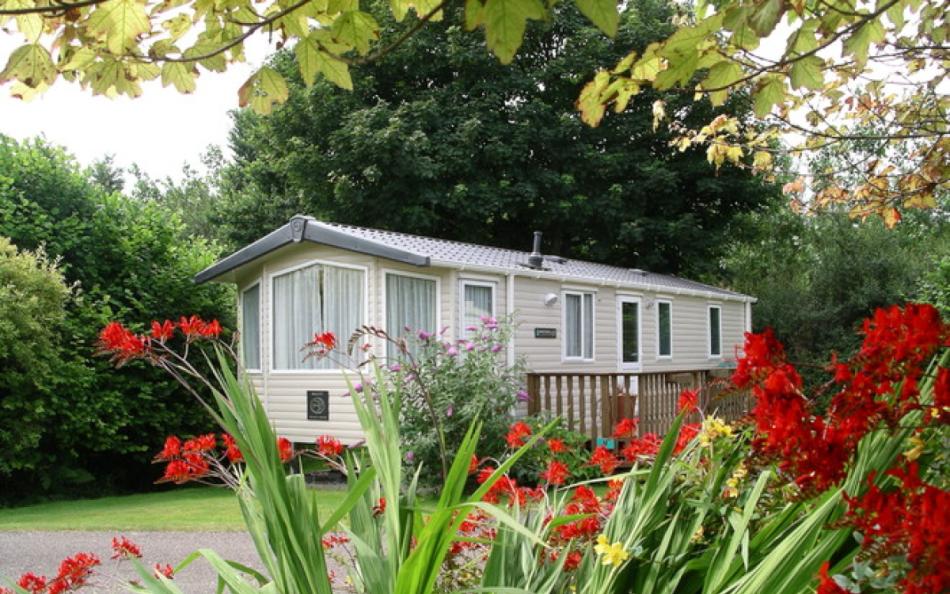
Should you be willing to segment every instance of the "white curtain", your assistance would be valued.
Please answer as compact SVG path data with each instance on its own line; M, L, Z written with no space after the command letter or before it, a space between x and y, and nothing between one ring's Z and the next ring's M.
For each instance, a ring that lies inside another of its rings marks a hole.
M432 280L393 274L386 274L386 332L394 338L405 335L407 326L413 334L423 330L430 332L437 332L436 309L437 305L436 282ZM399 355L391 343L387 348L387 356L394 359Z
M565 356L570 357L577 357L587 359L593 359L593 295L588 293L582 294L566 294L564 299L565 315L565 328L564 332L565 348Z
M491 316L493 309L492 297L493 293L492 287L481 285L463 284L463 308L461 336L468 336L475 333L465 329L472 326L479 327L483 316Z
M273 332L273 346L274 368L278 370L301 369L314 369L325 366L312 358L303 361L306 352L300 349L313 338L314 334L325 331L322 323L321 266L315 265L274 277Z
M244 291L242 297L242 318L240 338L244 365L246 369L261 369L260 354L260 283Z
M359 270L327 266L324 270L324 284L325 328L334 333L337 339L339 352L346 355L347 343L354 332L363 322L364 287L363 272ZM328 358L324 358L320 363L320 368L332 368L337 365Z

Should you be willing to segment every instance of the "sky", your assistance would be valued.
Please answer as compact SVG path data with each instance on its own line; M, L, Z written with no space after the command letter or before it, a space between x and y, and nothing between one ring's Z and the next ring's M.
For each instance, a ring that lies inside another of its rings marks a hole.
M114 155L115 165L126 168L134 162L153 178L172 177L179 180L183 164L187 162L201 170L200 155L212 144L226 147L231 122L228 112L238 106L237 90L268 55L268 46L262 37L249 42L246 49L249 62L233 65L224 73L201 72L195 94L184 95L155 81L143 85L143 94L137 98L92 96L90 91L60 79L44 94L29 102L10 97L8 85L0 86L0 133L20 140L40 136L72 153L85 166L108 154ZM16 37L0 34L0 60L4 60L20 42Z

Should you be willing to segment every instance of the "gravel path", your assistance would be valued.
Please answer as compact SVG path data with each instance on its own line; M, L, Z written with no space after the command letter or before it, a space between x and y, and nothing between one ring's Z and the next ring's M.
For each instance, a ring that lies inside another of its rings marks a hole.
M134 579L136 575L128 563L119 564L111 559L111 540L119 534L112 532L69 531L32 531L28 532L0 532L0 584L6 579L15 579L26 571L48 576L55 575L61 559L79 552L89 552L98 555L103 563L94 582L85 592L107 594L125 592L121 586L120 579ZM262 568L250 537L245 532L125 532L121 534L140 546L144 561L150 566L157 562L175 565L199 548L211 548L224 558L258 569ZM216 583L215 574L206 561L197 560L175 577L175 583L185 594L213 594ZM328 562L338 575L345 573L329 558Z

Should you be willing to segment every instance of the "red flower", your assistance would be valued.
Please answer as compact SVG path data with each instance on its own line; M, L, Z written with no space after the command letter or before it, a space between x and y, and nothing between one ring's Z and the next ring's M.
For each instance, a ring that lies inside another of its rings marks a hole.
M511 427L506 437L506 441L510 449L516 449L525 445L525 438L531 436L532 432L531 428L526 423L519 421L510 426Z
M203 337L210 338L218 338L222 330L221 326L217 319L213 319L210 323L208 323L201 329L201 333Z
M293 444L288 439L283 437L279 437L277 442L280 460L285 463L289 461L293 458L294 454Z
M567 452L567 447L563 440L555 438L547 439L547 446L550 451L555 454Z
M315 334L313 340L310 344L310 346L316 346L328 351L333 350L336 345L336 338L333 332L326 332Z
M934 406L943 423L950 419L950 368L944 367L938 367L937 376L934 385Z
M638 457L655 457L659 450L661 444L661 440L657 434L652 432L644 434L641 438L631 440L621 451L621 455L628 461L632 463L637 461Z
M686 389L681 392L678 401L678 412L689 414L697 410L698 402L698 390L690 390Z
M561 485L570 477L570 471L565 463L555 460L549 461L549 463L545 471L541 472L541 479L553 485Z
M151 326L151 338L163 342L171 339L174 335L175 325L171 320L166 320L160 324L158 321L152 321Z
M174 568L169 564L162 565L157 563L154 566L154 574L157 579L159 576L163 576L168 579L172 579L174 575Z
M565 571L573 571L577 569L582 559L582 555L579 551L573 550L568 553L565 559L564 566L561 568Z
M613 453L603 446L598 446L594 451L589 462L589 465L594 466L599 466L604 475L611 475L620 462Z
M217 444L216 436L213 432L208 434L200 435L188 440L183 444L182 449L183 452L205 452L214 450Z
M228 460L232 463L242 462L244 460L243 455L236 443L233 437L229 434L223 432L222 438L226 449L225 454Z
M473 454L468 468L468 475L474 474L477 470L480 462L478 456L475 454Z
M89 553L79 553L71 557L64 559L61 563L57 577L50 583L48 591L51 594L56 594L68 590L81 588L93 573L92 568L101 564L98 557Z
M350 540L348 536L344 533L338 532L334 532L328 534L321 539L322 546L326 550L347 544Z
M614 427L613 437L618 438L625 438L634 436L636 434L638 426L638 418L622 418Z
M849 594L849 591L842 588L828 575L829 566L829 562L825 561L821 566L819 574L819 583L815 594Z
M155 460L158 461L166 461L180 456L182 447L181 441L176 435L167 437L162 450L156 455Z
M47 588L47 579L43 576L38 576L30 572L29 572L22 575L17 582L18 586L34 594L40 594Z
M340 456L344 449L343 444L337 439L327 435L321 435L316 439L317 451L320 455L327 457L333 457Z
M146 339L133 333L118 322L111 322L99 333L99 346L103 352L112 354L119 363L143 356L146 351Z
M141 558L142 556L140 548L124 536L120 538L113 537L112 541L112 545L113 552L112 559L133 558Z
M387 503L385 497L380 497L376 505L373 506L372 511L374 517L377 517L381 515L385 512Z
M686 424L681 427L676 443L674 447L673 453L676 454L683 450L699 433L701 429L701 424L697 423Z
M495 471L496 469L490 466L486 466L479 471L475 481L479 484L482 484L488 480Z

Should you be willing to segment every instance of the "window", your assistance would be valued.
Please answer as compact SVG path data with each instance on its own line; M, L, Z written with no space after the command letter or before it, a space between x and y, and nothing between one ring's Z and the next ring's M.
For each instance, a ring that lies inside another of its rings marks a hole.
M248 370L260 370L261 366L260 355L260 284L258 283L243 291L241 299L241 309L242 313L240 341L244 367Z
M657 332L658 336L657 349L657 357L672 357L672 303L668 301L657 301Z
M627 364L634 364L639 363L639 335L640 331L639 310L639 302L625 299L621 303L621 343L622 363Z
M563 345L565 359L579 359L590 360L594 358L593 351L594 297L593 293L564 292L563 309L564 340Z
M335 334L339 344L345 345L352 333L364 323L364 271L322 264L312 264L273 277L273 370L330 369L337 365L331 358L304 358L306 354L301 348L313 339L314 334L329 331Z
M460 291L462 299L460 317L460 329L459 336L464 338L474 333L468 329L472 327L480 327L483 317L495 317L494 300L495 284L490 282L462 281Z
M393 337L403 336L408 331L416 333L421 330L432 332L438 332L437 305L437 283L435 279L397 274L386 273L386 333ZM390 343L387 347L387 356L394 359L398 357L397 349Z
M721 357L721 307L712 305L708 309L709 347L709 357Z

